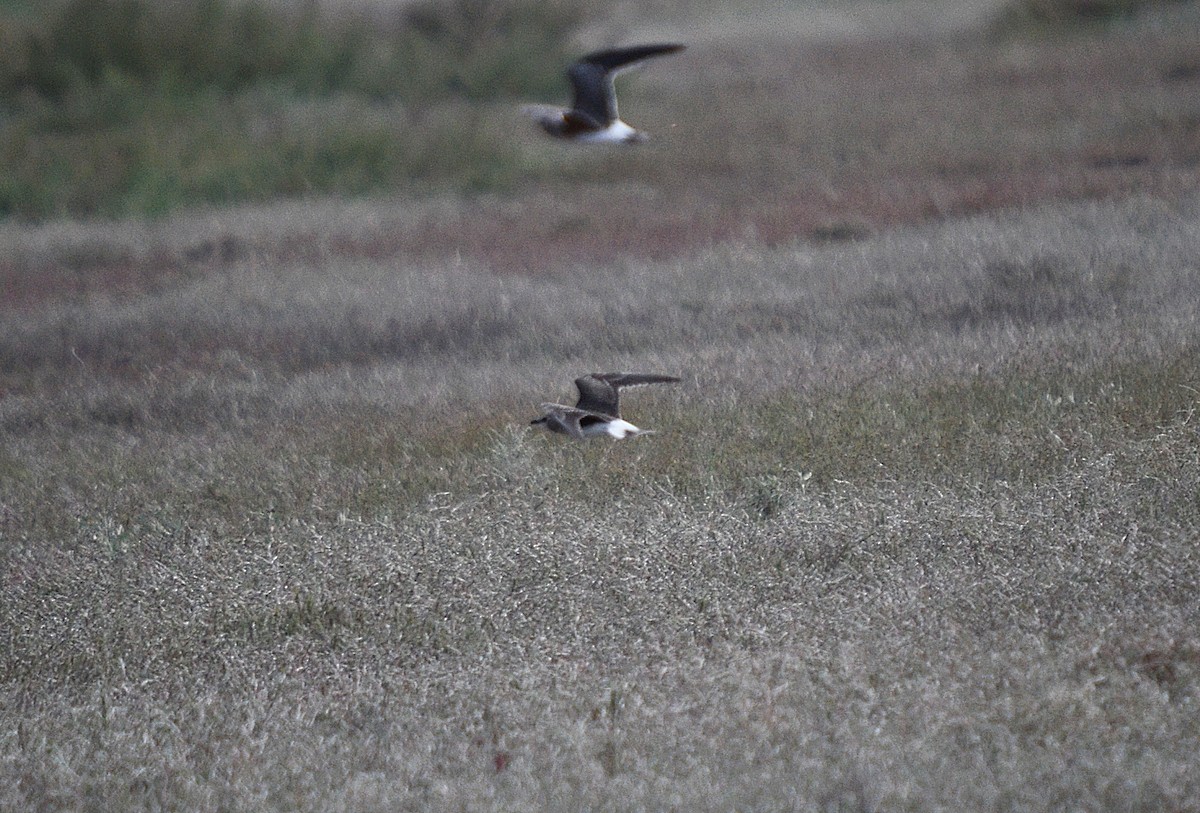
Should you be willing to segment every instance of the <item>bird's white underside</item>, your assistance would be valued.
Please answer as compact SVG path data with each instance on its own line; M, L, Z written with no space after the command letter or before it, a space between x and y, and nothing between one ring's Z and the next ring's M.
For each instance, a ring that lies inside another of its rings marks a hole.
M557 426L565 433L584 440L602 437L610 437L616 439L622 439L639 435L654 433L654 430L643 430L625 420L618 418L583 425L567 419L557 412L560 407L556 404L544 404L543 409L548 422L544 427L553 432L552 426Z
M574 140L585 143L624 143L637 133L634 128L621 120L617 119L604 129L577 135Z
M604 128L591 131L575 132L568 136L568 140L578 143L625 143L645 140L645 135L618 118ZM523 113L552 131L563 124L568 111L562 108L546 105L527 105L522 108Z
M628 436L645 433L632 424L622 419L615 419L611 421L595 423L581 428L585 437L598 437L607 435L616 439L623 439Z

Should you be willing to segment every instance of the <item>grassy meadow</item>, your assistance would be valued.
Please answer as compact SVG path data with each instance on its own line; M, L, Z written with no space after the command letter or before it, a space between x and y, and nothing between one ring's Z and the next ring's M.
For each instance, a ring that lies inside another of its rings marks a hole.
M580 16L576 36L687 37L690 49L622 81L623 112L657 138L640 151L580 151L539 140L498 100L450 94L425 108L437 128L470 122L520 169L508 186L382 184L351 199L324 187L272 202L184 197L161 209L68 206L8 213L0 238L0 810L407 810L1190 811L1200 809L1200 239L1200 42L1195 4L1163 4L1131 19L1064 31L1002 14L968 30L865 38L800 28L795 10L763 9L752 25L687 27L678 6L662 1L632 20ZM629 420L658 434L619 443L575 443L528 429L540 401L572 399L574 376L607 369L676 373L681 384L631 390L622 401ZM693 101L711 91L743 129L724 133ZM280 97L287 116L325 118L290 90ZM218 96L234 105L260 85Z

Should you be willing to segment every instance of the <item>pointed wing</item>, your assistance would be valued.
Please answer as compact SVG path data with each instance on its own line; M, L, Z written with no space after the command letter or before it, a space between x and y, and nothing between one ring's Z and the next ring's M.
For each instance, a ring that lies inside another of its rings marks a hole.
M671 43L673 44L653 44L601 50L588 54L581 58L579 62L593 64L607 72L616 72L623 68L653 57L677 52L683 50L687 46Z
M573 101L573 109L586 117L594 120L602 127L609 125L618 118L616 98L611 75L600 66L583 61L573 64L568 70L568 77L574 90Z
M576 378L575 383L581 394L575 408L603 414L613 417L619 417L618 396L617 389L606 381L593 375Z
M597 373L590 376L604 381L614 388L632 387L658 383L675 383L680 381L680 377L658 374L636 373Z
M635 373L596 373L574 380L581 395L576 408L600 413L614 417L619 417L619 389L650 384L678 382L678 377L657 374Z
M573 108L603 126L607 126L618 118L618 113L613 76L623 69L650 58L683 50L685 46L677 44L657 44L605 50L591 53L570 66L567 73L574 91Z

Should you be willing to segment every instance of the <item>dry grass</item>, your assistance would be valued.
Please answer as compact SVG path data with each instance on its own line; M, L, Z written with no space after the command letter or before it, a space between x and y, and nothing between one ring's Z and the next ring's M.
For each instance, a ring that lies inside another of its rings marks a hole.
M380 263L246 265L124 303L93 299L12 318L3 340L9 396L1 403L4 481L2 798L6 807L248 809L495 808L1057 809L1064 799L1095 809L1188 809L1197 803L1197 559L1196 292L1200 203L1147 200L1063 207L903 231L842 247L723 248L691 261L629 264L533 281L459 267L395 269ZM686 385L630 395L628 411L662 434L629 444L573 445L521 429L539 399L566 395L572 373L607 366L683 371Z
M565 179L503 198L296 202L143 222L4 225L0 355L0 810L560 810L1192 810L1200 808L1200 549L1200 440L1195 417L1200 388L1200 200L1189 186L1188 80L1170 80L1156 97L1137 81L1064 112L1029 87L1030 142L990 117L988 97L962 108L962 129L933 83L965 105L987 60L955 47L870 51L903 80L877 120L829 91L849 63L834 49L803 96L813 132L788 119L779 148L817 140L777 166L729 139L709 153L673 130L653 153L536 155ZM1056 100L1082 98L1083 67L1149 77L1191 56L1195 41L1140 29L1017 46L1006 69L1030 83L1069 76ZM625 443L576 444L526 430L540 400L569 398L574 374L607 368L681 373L681 385L630 392L628 417L660 434ZM973 189L938 179L943 159L975 178L1024 178L1019 185L978 187L978 209L1070 191L1087 144L1107 144L1101 133L1129 133L1149 163L1101 168L1103 198L992 211L895 228L868 202L894 199L896 221L923 210L911 189ZM858 239L790 241L821 222L800 190L808 172L851 190L821 233ZM683 110L694 79L684 66L639 80L646 111ZM835 134L859 131L856 160L879 169L868 187L834 167ZM1150 106L1180 125L1160 142L1132 122ZM922 98L921 131L894 129ZM779 88L744 86L748 107ZM745 51L764 68L784 51ZM873 164L866 144L891 132ZM568 191L602 210L587 216Z

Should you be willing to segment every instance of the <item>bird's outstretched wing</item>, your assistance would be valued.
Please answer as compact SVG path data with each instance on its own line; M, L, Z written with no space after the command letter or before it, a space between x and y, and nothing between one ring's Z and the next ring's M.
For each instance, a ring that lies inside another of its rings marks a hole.
M596 121L602 126L607 126L619 118L613 76L622 70L650 58L683 50L685 46L680 44L654 44L603 50L586 55L569 67L567 74L574 90L573 109Z
M619 417L619 390L623 388L653 384L679 382L678 377L657 374L637 373L595 373L575 379L580 396L576 409L600 413L614 417Z

